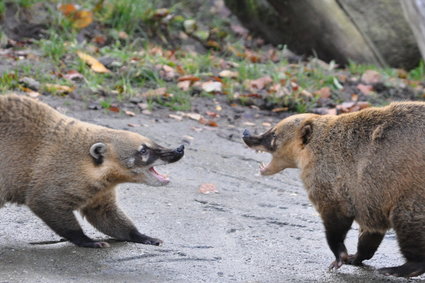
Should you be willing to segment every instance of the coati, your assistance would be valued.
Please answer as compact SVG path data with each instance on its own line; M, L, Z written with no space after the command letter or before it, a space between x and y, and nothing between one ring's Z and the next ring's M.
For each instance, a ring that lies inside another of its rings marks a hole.
M51 228L54 232L78 246L96 248L108 247L107 243L93 240L85 236L72 211L79 211L98 230L119 240L155 245L159 245L162 241L140 233L130 220L116 204L115 185L126 182L141 183L153 186L162 186L169 182L168 178L157 173L154 166L175 162L184 156L184 145L174 149L166 149L147 138L133 132L111 129L79 121L61 114L44 103L18 95L0 95L0 208L7 202L26 205Z
M246 129L243 134L243 140L250 148L271 153L272 159L269 164L260 166L261 175L273 175L286 168L300 168L302 180L311 201L321 216L325 227L327 242L336 258L329 269L337 269L344 264L362 265L362 261L372 258L388 229L394 228L401 251L407 262L400 266L379 269L382 274L403 277L412 277L425 273L425 102L399 102L380 108L370 108L354 113L344 114L339 116L307 114L299 114L284 119L262 135L253 135ZM344 242L347 233L354 220L360 225L357 254L348 255Z

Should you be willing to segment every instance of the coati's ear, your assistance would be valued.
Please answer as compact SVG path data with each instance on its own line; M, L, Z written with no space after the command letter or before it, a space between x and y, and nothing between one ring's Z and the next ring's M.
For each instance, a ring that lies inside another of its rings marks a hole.
M313 126L312 126L311 122L307 122L309 123L304 124L301 129L301 136L302 144L305 145L309 143L311 135L313 130Z
M93 144L90 148L90 154L93 158L96 164L99 165L103 163L104 154L106 153L106 145L103 143L99 143L101 142Z

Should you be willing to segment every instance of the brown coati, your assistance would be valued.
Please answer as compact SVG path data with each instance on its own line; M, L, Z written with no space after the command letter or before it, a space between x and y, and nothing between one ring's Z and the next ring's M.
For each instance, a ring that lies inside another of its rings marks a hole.
M344 264L361 265L363 260L371 259L388 229L394 228L401 251L407 262L400 266L379 269L382 274L404 277L417 276L425 272L425 107L425 102L405 102L393 103L386 107L366 109L362 111L338 116L307 114L295 115L285 119L262 135L253 136L246 129L242 139L251 148L272 153L272 161L267 165L262 165L260 169L262 175L271 175L287 168L300 168L302 179L310 199L320 214L325 227L327 243L337 259L329 267L335 270ZM354 220L361 226L356 255L348 255L344 242L346 235Z
M76 120L63 115L47 105L30 98L14 95L0 95L0 207L9 202L26 205L54 231L59 235L79 246L97 248L109 246L106 242L94 241L84 234L73 213L76 209L98 230L119 240L155 245L159 245L162 241L140 233L127 216L116 206L115 185L126 182L141 183L154 186L166 185L170 180L156 172L154 166L178 161L184 154L184 146L174 149L167 149L138 134L127 131L110 129Z

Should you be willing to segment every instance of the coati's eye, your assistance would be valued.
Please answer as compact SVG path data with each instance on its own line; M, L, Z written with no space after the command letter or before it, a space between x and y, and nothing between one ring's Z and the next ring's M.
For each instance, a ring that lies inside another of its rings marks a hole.
M143 145L139 152L142 154L148 153L147 152L147 147Z

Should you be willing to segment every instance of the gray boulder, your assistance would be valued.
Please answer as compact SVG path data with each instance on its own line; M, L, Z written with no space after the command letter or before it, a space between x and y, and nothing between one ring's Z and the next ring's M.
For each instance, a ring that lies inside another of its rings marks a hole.
M299 54L314 55L325 61L335 60L339 64L347 64L350 60L360 63L369 63L378 65L404 68L408 69L416 67L421 57L414 35L405 18L399 0L328 0L324 1L310 0L255 0L249 1L225 0L226 4L247 28L274 44L285 44L291 50Z

